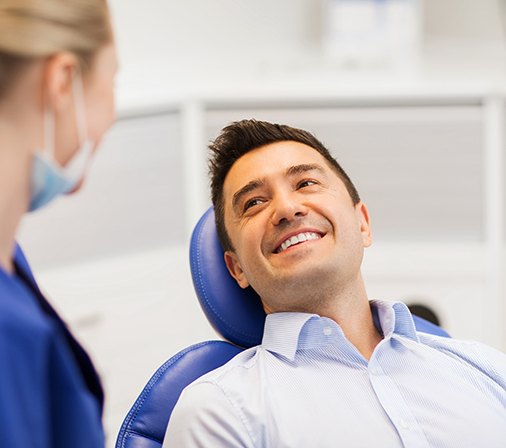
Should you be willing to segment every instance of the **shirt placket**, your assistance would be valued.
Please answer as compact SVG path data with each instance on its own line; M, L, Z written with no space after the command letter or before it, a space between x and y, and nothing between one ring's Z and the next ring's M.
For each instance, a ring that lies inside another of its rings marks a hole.
M383 368L380 362L380 357L381 351L388 348L390 338L382 341L368 363L368 368L369 378L373 389L381 405L397 431L405 448L431 448L424 433L403 397L396 383L388 374L388 368Z

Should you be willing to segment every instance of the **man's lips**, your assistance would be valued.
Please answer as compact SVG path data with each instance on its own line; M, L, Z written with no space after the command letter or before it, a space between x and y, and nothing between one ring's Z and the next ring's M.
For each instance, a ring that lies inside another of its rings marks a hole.
M317 240L323 238L326 234L316 229L308 228L306 229L300 229L296 231L291 232L283 236L276 244L273 253L278 254L284 251L290 247L308 241Z

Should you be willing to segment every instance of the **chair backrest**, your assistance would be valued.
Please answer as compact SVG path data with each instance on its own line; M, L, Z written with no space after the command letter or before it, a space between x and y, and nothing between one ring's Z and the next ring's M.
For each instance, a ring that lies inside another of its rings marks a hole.
M194 345L178 353L163 364L155 373L145 387L127 415L120 430L115 448L160 448L172 410L182 391L186 386L204 374L224 364L244 349L261 343L265 318L265 314L258 296L251 288L245 290L241 289L228 273L223 258L223 253L217 234L214 219L214 212L211 207L204 214L197 224L192 235L190 246L190 263L194 287L205 315L217 332L230 342L220 341L209 341ZM439 327L414 315L416 329L420 331L448 337L447 333Z
M243 349L224 341L209 341L191 346L180 352L164 363L153 375L142 391L125 418L118 435L115 448L161 448L165 432L172 410L182 391L187 385L206 373L226 363Z

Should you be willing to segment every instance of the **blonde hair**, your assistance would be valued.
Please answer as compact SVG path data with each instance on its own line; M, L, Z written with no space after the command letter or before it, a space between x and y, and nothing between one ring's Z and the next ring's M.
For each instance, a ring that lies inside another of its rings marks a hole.
M25 65L38 59L43 59L60 52L67 51L74 53L79 61L80 68L84 73L89 69L96 51L112 40L112 31L110 27L110 19L106 0L0 0L0 100L10 87L17 74Z

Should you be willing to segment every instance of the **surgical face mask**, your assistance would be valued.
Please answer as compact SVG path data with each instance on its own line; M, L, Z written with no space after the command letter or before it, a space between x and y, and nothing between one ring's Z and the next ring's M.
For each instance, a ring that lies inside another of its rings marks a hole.
M43 126L44 130L44 150L35 152L32 166L31 179L31 195L29 207L30 212L41 208L60 195L67 193L73 190L83 178L87 170L92 155L93 145L87 134L87 128L83 86L81 77L77 75L73 80L73 92L75 104L77 128L80 148L68 163L62 168L54 158L55 146L54 138L55 130L54 112L48 108L45 109Z

